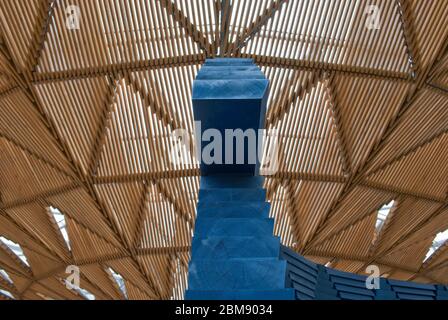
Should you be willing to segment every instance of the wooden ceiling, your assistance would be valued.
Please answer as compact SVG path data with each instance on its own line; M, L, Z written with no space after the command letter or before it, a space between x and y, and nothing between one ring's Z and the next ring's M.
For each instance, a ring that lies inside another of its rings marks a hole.
M430 283L448 283L448 244L441 247L427 262L422 262L436 234L448 228L448 1L394 0L329 1L273 0L196 0L132 0L1 0L0 9L0 235L21 245L30 266L25 265L5 246L0 246L0 268L9 274L12 284L0 277L0 289L11 292L16 299L72 299L83 297L62 283L67 265L78 265L81 270L81 286L100 299L124 299L108 268L123 276L128 299L158 299L183 298L199 183L198 163L173 165L169 160L172 129L184 128L193 133L191 86L198 69L208 56L252 57L272 83L266 127L277 130L280 144L280 171L265 180L276 223L275 230L284 244L313 260L343 270L362 273L368 264L376 264L386 277ZM71 248L67 247L49 207L57 208L64 214ZM395 203L380 232L375 234L377 210L394 199ZM67 29L67 6L76 5L80 10L79 29ZM366 25L371 13L366 8L375 4L379 10L379 29L369 29Z

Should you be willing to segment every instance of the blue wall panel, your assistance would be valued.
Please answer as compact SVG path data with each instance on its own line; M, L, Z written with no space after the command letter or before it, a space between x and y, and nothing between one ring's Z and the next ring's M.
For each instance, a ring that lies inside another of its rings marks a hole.
M187 299L251 299L294 300L296 291L288 286L287 261L280 259L280 239L273 236L274 221L269 218L269 203L265 203L266 193L263 187L263 178L258 176L258 161L249 164L249 149L246 144L244 151L244 164L236 164L236 148L233 149L233 164L201 164L201 179L196 223L192 246L192 255L189 267ZM201 134L208 129L217 129L225 139L225 129L252 129L258 146L258 130L263 128L264 124L269 82L258 67L249 59L215 59L207 61L200 71L193 85L193 104L195 121L201 121ZM201 150L209 143L204 141L201 145ZM221 153L225 153L225 142Z
M307 260L287 247L282 246L280 256L287 261L288 282L289 286L296 290L296 298L299 300L307 300L311 299L320 300L448 300L448 291L447 286L422 284L411 282L402 281L380 278L380 287L378 290L366 288L366 276L359 275L340 271L328 268L324 266L315 264Z

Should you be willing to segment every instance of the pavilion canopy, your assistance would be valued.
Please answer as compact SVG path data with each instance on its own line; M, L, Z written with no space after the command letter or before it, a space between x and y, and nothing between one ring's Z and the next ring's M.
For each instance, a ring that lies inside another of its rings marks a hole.
M204 59L219 56L253 58L271 82L266 125L279 141L280 170L265 180L276 232L284 244L313 260L348 272L363 273L368 265L377 264L385 277L429 283L448 283L448 244L435 237L448 228L448 1L395 0L317 1L295 0L150 0L1 0L0 11L0 236L19 246L27 263L6 243L0 242L0 297L22 299L125 299L158 299L183 298L200 177L193 147L184 164L173 164L169 159L172 130L182 128L194 135L190 87ZM67 290L65 282L68 265L80 267L81 283L79 290ZM430 248L436 249L426 258Z

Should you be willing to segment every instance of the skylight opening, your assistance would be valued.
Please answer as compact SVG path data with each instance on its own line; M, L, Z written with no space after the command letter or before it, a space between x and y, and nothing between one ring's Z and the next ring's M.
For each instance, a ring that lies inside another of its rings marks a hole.
M78 287L76 288L74 288L78 293L88 300L95 300L95 296L91 293L85 289Z
M120 290L126 298L127 299L128 299L127 292L125 284L124 279L121 275L115 272L112 268L108 268L109 271L112 275Z
M423 262L425 262L442 246L447 242L448 238L448 229L443 232L438 233L434 239L432 244L427 253Z
M59 209L53 207L49 207L49 209L55 220L61 233L66 244L68 249L71 251L71 248L67 230L65 216Z
M0 277L1 277L5 280L11 284L13 283L12 279L11 279L6 271L2 269L0 269Z
M65 282L66 287L70 289L75 291L83 297L88 300L95 300L95 296L87 290L80 287L76 286L71 283L66 279L63 279L64 284Z
M1 289L0 290L0 295L3 295L11 299L15 299L13 295L8 291Z
M395 202L393 199L392 201L382 206L378 211L376 223L375 228L376 228L376 232L379 233L381 230L387 218L390 213L393 206Z
M16 256L24 263L28 266L30 266L24 253L20 245L2 236L0 236L0 241L4 243L11 251L13 251Z

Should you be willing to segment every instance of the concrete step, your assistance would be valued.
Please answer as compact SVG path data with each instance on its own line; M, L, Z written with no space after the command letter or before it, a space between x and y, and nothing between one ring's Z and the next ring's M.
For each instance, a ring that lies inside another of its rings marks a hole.
M235 207L244 206L252 206L261 205L265 203L266 202L254 201L243 201L231 203L228 201L217 201L215 202L209 201L205 202L198 202L198 209L201 208L213 208L225 206L231 206Z
M243 65L254 65L254 63L253 59L249 58L215 58L211 59L206 59L205 64L203 65L210 66L215 65L219 66L228 65L226 66Z
M255 258L251 259L245 258L240 259L226 260L217 259L203 260L191 260L189 268L189 280L188 282L190 290L212 291L219 290L225 291L238 290L277 290L286 288L286 261L279 260L276 258Z
M202 66L198 75L203 73L214 72L248 72L252 71L253 72L257 72L261 74L263 74L261 70L258 66L252 65L238 65L234 66L228 65L214 65L206 64Z
M241 174L213 174L215 175L201 177L200 182L200 189L219 188L262 188L264 181L264 177L258 176L253 176Z
M255 201L264 202L266 199L266 190L260 188L254 189L256 188L217 188L213 189L209 188L207 189L203 189L199 191L199 202L216 202L227 201L231 202L250 201Z
M269 85L269 81L265 79L221 79L219 80L195 80L193 86L193 99L198 100L207 100L207 105L210 105L210 101L215 100L214 105L217 106L216 100L224 100L228 101L231 100L231 106L237 106L238 108L243 105L249 110L247 100L255 100L257 106L259 106L267 91ZM201 71L206 72L204 66ZM227 108L229 112L233 109ZM245 71L250 71L247 67ZM229 113L227 117L232 117ZM212 67L215 68L222 68L220 67ZM243 129L246 127L240 127Z
M208 203L202 203L198 206L197 213L198 219L207 218L269 218L270 207L270 203L264 202L242 202L238 203L214 202Z
M209 259L224 259L247 258L278 258L280 254L280 241L279 237L267 236L261 237L211 237L202 239L194 237L192 243L192 260Z
M195 78L198 80L208 80L231 79L265 79L264 75L258 71L252 70L254 71L208 71L200 74Z
M230 237L237 236L268 236L273 234L274 221L270 219L236 218L201 218L196 220L195 231L195 237L200 238L204 238L218 236Z

